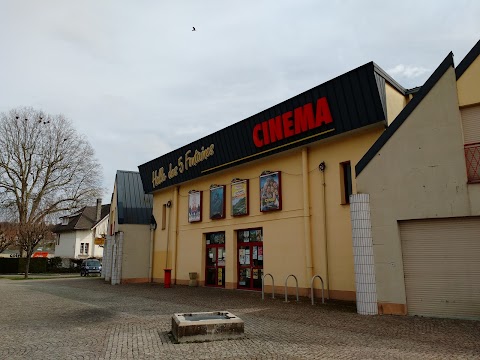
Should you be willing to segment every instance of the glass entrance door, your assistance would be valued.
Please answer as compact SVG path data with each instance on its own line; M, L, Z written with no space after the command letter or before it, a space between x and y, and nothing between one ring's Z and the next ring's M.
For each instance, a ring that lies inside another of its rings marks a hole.
M221 287L225 287L225 232L218 232L216 233L210 233L206 234L206 265L205 284L206 286Z
M238 230L237 233L238 277L238 281L237 288L242 289L261 290L263 271L263 234L261 228L254 229Z

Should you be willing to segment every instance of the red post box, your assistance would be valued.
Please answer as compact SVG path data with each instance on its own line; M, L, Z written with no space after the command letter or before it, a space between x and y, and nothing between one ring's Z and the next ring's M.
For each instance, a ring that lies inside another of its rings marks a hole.
M170 288L171 286L171 269L164 269L164 288Z

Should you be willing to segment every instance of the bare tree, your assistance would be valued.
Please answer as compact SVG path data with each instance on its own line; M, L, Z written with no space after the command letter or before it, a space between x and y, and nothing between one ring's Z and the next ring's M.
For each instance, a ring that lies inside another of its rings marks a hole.
M4 252L6 249L12 246L17 244L17 233L16 228L13 224L6 222L0 222L0 253Z
M94 156L93 149L86 139L75 131L71 123L62 115L51 115L26 107L14 109L0 115L0 209L13 214L18 227L19 243L27 255L27 270L24 275L27 279L30 259L33 252L32 246L38 245L39 237L44 237L43 228L47 222L60 213L81 207L89 203L101 193L101 168Z
M25 278L28 278L30 263L31 256L33 255L34 251L37 246L47 235L50 231L50 227L43 222L30 222L32 223L22 224L23 225L18 224L17 231L18 236L17 239L20 248L26 252Z

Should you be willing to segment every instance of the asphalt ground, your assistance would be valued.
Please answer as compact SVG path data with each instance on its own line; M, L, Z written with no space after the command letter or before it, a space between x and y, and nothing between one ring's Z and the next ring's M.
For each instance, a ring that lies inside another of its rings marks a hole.
M476 321L397 316L363 316L356 313L353 304L335 303L310 305L309 299L304 298L298 303L293 301L285 303L280 295L275 299L268 298L263 301L259 292L177 286L166 290L159 284L108 285L99 277L84 278L76 277L29 280L12 280L0 277L0 359L480 359L480 322ZM175 344L170 335L172 314L179 312L212 311L227 310L245 320L245 337L241 339L183 344Z

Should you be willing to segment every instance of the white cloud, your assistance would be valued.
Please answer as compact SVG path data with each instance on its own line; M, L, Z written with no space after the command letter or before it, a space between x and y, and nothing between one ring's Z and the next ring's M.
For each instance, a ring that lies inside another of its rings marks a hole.
M412 79L420 77L424 75L425 73L430 72L430 69L418 66L410 65L399 64L394 67L394 68L387 70L387 73L394 77L396 76L403 77L410 79Z

